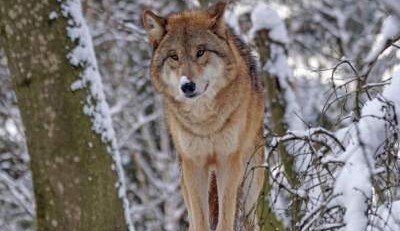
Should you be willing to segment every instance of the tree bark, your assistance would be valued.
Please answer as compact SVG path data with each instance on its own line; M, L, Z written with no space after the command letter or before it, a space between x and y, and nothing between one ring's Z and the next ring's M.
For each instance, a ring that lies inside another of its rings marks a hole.
M270 115L270 119L271 129L276 135L281 136L285 135L288 127L285 121L286 105L283 89L279 85L279 81L278 76L274 76L263 69L262 74L266 90L266 97L267 109ZM283 144L279 144L278 148L279 158L281 159L288 182L292 187L296 188L300 185L294 168L294 157L289 154L286 150L286 148ZM269 32L266 30L260 30L254 40L257 50L260 56L261 68L265 65L271 57ZM261 207L264 212L261 220L263 220L262 227L262 231L279 230L285 230L283 223L276 217L270 209L264 208L270 201L266 201ZM290 208L290 212L292 223L294 224L300 221L300 214L301 204L299 198L292 196L292 203ZM271 186L267 180L263 190L263 194L268 194L271 189ZM266 179L269 179L270 170L266 169Z
M56 1L44 0L0 0L0 41L5 51L24 126L28 149L31 157L31 166L33 177L37 217L37 230L77 231L84 230L128 230L124 217L122 202L118 197L116 183L118 179L116 172L112 170L113 161L99 135L93 132L91 128L92 124L90 118L83 113L83 106L88 94L88 90L71 91L70 86L79 76L81 69L71 66L66 56L74 45L67 36L67 18L62 16L60 3ZM53 15L57 14L58 18L49 18L51 11Z

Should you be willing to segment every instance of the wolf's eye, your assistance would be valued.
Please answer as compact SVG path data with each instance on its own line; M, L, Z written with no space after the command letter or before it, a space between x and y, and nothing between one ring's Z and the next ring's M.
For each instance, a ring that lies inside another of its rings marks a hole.
M198 50L196 55L197 57L198 58L204 55L205 51L206 50L200 49L202 50Z
M179 57L175 54L174 54L169 57L176 61L180 60L179 59Z

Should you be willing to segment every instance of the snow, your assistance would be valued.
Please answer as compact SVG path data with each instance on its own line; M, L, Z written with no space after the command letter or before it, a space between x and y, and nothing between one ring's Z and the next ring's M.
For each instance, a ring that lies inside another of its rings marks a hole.
M400 0L383 0L383 1L386 5L393 13L399 17L400 17Z
M49 19L52 20L54 20L58 18L58 13L54 11L52 11L49 15Z
M400 201L395 201L389 204L384 204L380 206L379 207L376 212L376 216L373 218L368 230L375 231L385 230L396 231L400 230L400 216L399 218L400 210Z
M382 29L382 33L386 38L393 39L400 34L400 21L398 17L393 15L391 15L384 21Z
M362 152L350 148L349 151L354 151L354 153L343 168L336 183L335 193L342 193L342 206L346 208L344 219L346 225L345 229L349 231L354 230L365 230L368 220L366 214L368 204L367 201L371 196L371 189L372 185L370 180L371 172L367 163L366 162Z
M275 182L279 182L279 184L271 182L269 183L271 184L273 188L267 196L269 197L269 205L274 211L274 212L280 220L284 225L285 227L289 227L290 225L290 219L287 215L287 211L286 210L290 205L290 199L289 201L290 196L289 193L284 190L281 189L281 185L285 185L287 189L290 186L287 181L287 180L284 176L284 171L282 167L274 167L276 168L272 168L271 173L272 171L272 176Z
M265 29L269 31L269 35L271 39L277 42L285 43L289 42L289 39L286 28L283 22L279 16L277 12L272 9L264 3L258 3L254 9L251 14L252 27L249 33L251 38L255 37L256 32Z
M395 40L395 39L400 37L400 16L390 15L384 21L379 35L371 51L365 59L365 62L370 62L374 61L385 48L386 44L391 41ZM400 2L399 0L399 4L400 6Z
M253 40L255 37L257 32L264 29L268 31L269 38L270 56L267 63L262 67L264 71L278 78L280 86L283 89L285 97L284 98L286 106L286 121L290 129L299 130L304 128L303 122L296 113L300 111L299 107L296 102L296 97L293 90L290 85L290 80L293 79L293 73L291 68L288 63L288 58L286 52L286 44L290 41L288 35L285 25L276 11L263 3L259 3L254 6L242 4L238 4L233 10L229 11L225 14L225 18L230 26L234 29L236 33L240 34L240 31L238 19L243 14L249 13L250 15L252 25L245 39Z
M225 12L224 17L226 23L232 28L233 28L234 32L239 35L243 35L239 32L241 32L238 19L243 14L251 12L252 8L252 6L248 4L245 4L237 3L233 9L229 10L229 9Z
M262 67L264 71L274 76L276 76L279 81L280 88L283 89L284 98L285 102L283 103L286 107L285 118L286 123L289 127L289 129L297 130L304 129L304 125L297 113L301 111L297 103L296 97L290 83L293 79L293 72L288 63L288 58L286 52L286 45L288 44L289 40L285 24L281 19L277 12L265 4L263 3L258 3L251 12L251 17L252 27L249 32L249 36L252 40L256 35L257 31L265 29L269 31L269 40L268 45L270 49L270 57L267 63Z
M352 121L342 107L348 106L350 111L353 105L351 97L346 105L339 102L321 115L325 103L329 101L327 94L333 90L331 83L332 69L340 60L348 60L357 65L368 66L365 59L372 49L373 69L365 86L374 86L375 92L371 91L373 97L381 91L380 85L390 82L381 80L393 76L394 66L399 66L400 50L390 45L385 52L381 52L386 39L398 29L393 23L400 14L399 0L371 1L367 4L346 4L342 1L293 1L289 3L280 1L264 1L282 17L288 20L288 30L292 44L273 41L267 44L272 51L273 58L264 69L284 79L281 85L294 92L292 96L282 95L282 100L288 101L296 100L299 107L294 110L287 108L286 112L285 122L289 123L287 135L276 139L288 145L287 151L296 158L294 169L299 172L300 187L293 186L285 179L280 160L271 153L271 183L270 201L273 211L289 226L292 219L288 209L292 201L291 193L307 192L307 200L302 204L303 214L299 223L302 230L330 230L351 229L343 226L343 215L347 210L346 219L351 219L351 210L361 225L366 221L362 214L368 202L368 227L363 230L398 231L399 197L398 190L383 182L376 181L378 177L394 176L397 180L396 163L389 163L385 167L379 162L369 171L368 163L375 162L366 158L357 143L365 138L364 133L370 133L372 140L382 139L374 130ZM130 194L131 214L136 230L183 230L186 211L179 188L179 169L165 122L162 118L162 107L150 84L148 66L151 53L142 29L135 20L124 24L125 19L139 19L143 4L164 15L178 10L177 1L153 1L150 5L147 0L134 1L123 1L105 6L97 0L90 5L88 14L94 45L102 47L97 56L103 79L104 90L110 105L122 160L136 163L135 168L127 169L132 180L128 185ZM16 123L18 131L8 125L0 115L0 141L4 137L10 150L0 153L0 202L6 201L0 208L0 230L19 230L11 226L23 219L33 223L34 217L29 215L29 211L34 211L31 181L16 178L9 173L9 169L28 172L27 161L15 164L11 161L19 154L28 157L27 150L14 145L24 141L21 123ZM268 30L274 37L280 23L273 13L261 10L267 5L257 3L262 1L237 1L229 5L224 18L241 38L252 45L247 32L252 27L248 19L253 13L259 19L251 32L254 37L257 27ZM8 78L9 74L4 72L4 56L0 49L0 114L18 106L12 103L12 108L3 105L3 93L11 93L4 83L3 75ZM387 87L385 93L380 95L378 101L368 102L366 107L375 108L364 113L371 114L381 113L381 106L388 106L380 101L395 95L396 87L391 94ZM369 195L363 193L370 190L355 181L366 181L373 177L373 185L385 189L383 196L374 191ZM343 84L354 76L343 69L335 72L334 84ZM72 91L90 88L90 82L79 78L70 85ZM63 13L57 9L43 16L50 21L63 17ZM302 118L312 129L296 128L302 122L291 124L299 112ZM336 142L334 136L348 149L345 153ZM318 135L320 126L326 126L330 130ZM365 149L374 148L375 143L366 143ZM85 67L87 63L79 64L79 60L75 62L78 67ZM11 121L19 121L19 117L11 115ZM200 1L189 0L193 7ZM382 126L377 119L372 121L378 126ZM398 146L398 140L388 142ZM86 142L87 147L93 147L93 143ZM1 177L2 172L12 178ZM333 186L338 194L332 195ZM8 138L12 138L12 144L8 145ZM318 143L329 144L322 148ZM341 182L334 183L339 175ZM393 154L389 151L379 155ZM29 192L23 194L18 191L25 190ZM16 132L19 137L10 137ZM324 166L329 166L329 175ZM354 23L359 26L354 30ZM348 92L353 90L351 85ZM339 96L344 92L338 91ZM87 104L83 99L82 105ZM66 0L59 0L60 4Z
M341 133L350 131L347 136L352 139L346 145L346 151L340 154L340 163L344 163L344 167L338 167L338 171L334 175L336 182L334 186L334 192L338 197L333 201L338 203L344 210L344 222L346 225L342 230L366 230L371 221L371 216L367 215L373 205L372 183L372 179L376 173L382 169L375 169L376 152L381 151L381 147L387 137L389 125L383 118L393 121L400 121L392 116L399 113L400 104L399 99L400 85L399 87L400 71L393 78L392 84L376 99L366 103L362 111L362 119L357 123L353 123L345 129L341 130ZM369 57L362 61L369 63L374 62L390 42L399 36L400 30L399 18L395 16L390 16L385 20L380 33L380 38L375 44L374 49L370 52ZM279 77L280 84L285 86L285 80L290 80L291 73L289 65L285 62L285 50L280 45L281 41L277 42L272 41L272 45L270 45L271 57L271 61L264 66L264 70ZM252 14L252 20L254 25L251 31L253 36L258 29L268 29L271 36L273 30L269 29L274 27L275 23L274 16L270 22L257 21L256 18L270 18L263 13L268 11L260 9L263 7L257 7ZM332 31L340 37L341 41L346 44L349 40L351 33L345 30L347 17L338 10L332 11L338 23L337 27L332 28ZM280 138L283 140L292 136L299 137L305 137L307 134L303 132L289 132L287 136ZM311 199L321 195L321 192L314 193L312 189L308 193ZM307 162L307 155L297 159L296 164L302 161ZM391 102L395 105L397 112L393 113L389 105ZM290 102L297 100L286 95L284 99ZM293 152L299 157L300 148L296 147ZM333 155L327 156L333 159L338 153L333 151ZM305 189L310 188L307 183L303 183L301 188L306 185ZM312 208L314 207L313 203L306 203ZM295 170L307 171L298 167ZM336 206L330 203L327 207L332 207ZM290 112L290 105L288 105L287 112ZM389 212L395 214L396 209ZM298 107L293 112L299 112ZM294 118L292 114L288 118ZM399 230L397 227L392 230ZM307 221L309 225L312 221ZM301 182L307 182L305 179ZM325 227L330 224L324 224ZM317 204L320 202L316 200Z
M346 161L344 166L338 176L335 186L335 194L343 194L338 199L340 204L347 209L343 218L346 224L345 230L351 231L354 230L365 230L368 224L368 218L366 215L368 207L368 202L372 197L372 184L371 182L372 174L377 171L374 169L375 163L375 154L380 148L386 137L387 125L384 118L399 121L400 118L390 118L395 116L390 110L384 100L391 103L395 106L396 114L400 113L400 95L397 93L400 92L400 70L395 73L390 85L383 91L382 95L383 99L377 98L366 103L362 110L362 117L356 127L352 132L352 136L356 139L347 148L342 155Z
M200 2L197 0L188 0L186 1L189 7L191 8L200 7Z
M72 91L74 91L84 88L85 86L84 82L82 80L78 79L79 80L74 81L71 85L70 87Z
M125 220L130 231L134 230L130 217L130 209L126 193L126 182L121 162L121 157L118 148L113 127L108 105L105 98L101 78L98 70L96 58L94 53L92 41L87 24L82 14L81 4L79 0L69 0L61 3L62 13L68 20L67 32L70 39L77 44L70 52L67 57L72 65L78 67L83 68L78 80L70 86L73 91L85 88L90 90L83 108L84 113L90 117L92 122L92 129L101 136L102 141L107 145L107 150L112 156L116 166L117 173L119 178L118 187L118 192L119 196L123 201Z
M5 173L1 171L0 172L0 182L6 182L5 186L9 188L11 194L15 199L15 200L30 216L34 217L35 213L35 209L34 205L35 204L29 203L33 201L33 197L32 192L28 191L24 186L20 184L20 180L17 181L9 176Z

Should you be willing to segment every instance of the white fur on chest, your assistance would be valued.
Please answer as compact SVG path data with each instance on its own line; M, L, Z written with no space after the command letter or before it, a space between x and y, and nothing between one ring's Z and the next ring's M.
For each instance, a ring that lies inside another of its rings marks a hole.
M197 99L195 99L191 102L186 104L181 109L185 112L186 116L190 117L192 121L203 121L211 116L215 114L214 105L211 99L209 99L207 95L203 95L205 96L201 96Z
M187 158L195 159L200 164L204 164L209 157L213 157L215 155L229 155L235 153L239 149L240 145L240 141L239 139L242 128L243 127L240 125L224 127L220 132L206 136L198 136L184 130L180 129L176 130L176 141L179 146L181 151L182 151L181 155L183 155Z

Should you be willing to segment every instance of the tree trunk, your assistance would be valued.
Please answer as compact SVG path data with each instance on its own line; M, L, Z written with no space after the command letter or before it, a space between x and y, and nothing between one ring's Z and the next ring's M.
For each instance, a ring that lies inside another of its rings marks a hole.
M278 136L282 136L286 134L288 126L285 121L286 106L284 91L279 85L279 81L278 76L274 76L263 69L262 74L266 90L266 96L267 110L269 111L270 117L271 130ZM293 188L297 188L300 184L294 169L294 157L287 152L285 146L281 143L278 147L279 158L280 158L284 167L285 175L289 183ZM269 32L266 30L260 30L255 38L255 44L260 57L261 68L265 65L271 57L270 43ZM261 205L261 210L264 211L262 218L263 222L262 231L279 230L285 230L283 223L278 220L271 209L263 208L270 202L268 201ZM292 224L294 224L300 221L300 216L301 202L298 197L292 195L291 201L293 201L290 207L290 212ZM264 186L263 194L267 195L271 189L271 186L267 180ZM266 169L266 179L269 179L270 170Z
M118 197L116 183L118 179L116 172L112 170L113 161L99 135L93 132L91 120L83 111L83 104L87 98L88 90L71 91L71 85L79 76L82 69L72 66L67 58L68 50L76 45L68 38L66 28L68 18L62 16L60 3L56 1L44 0L0 0L0 40L8 58L8 63L24 125L28 148L31 158L31 166L33 177L37 217L37 230L73 231L78 230L127 230L121 199Z

